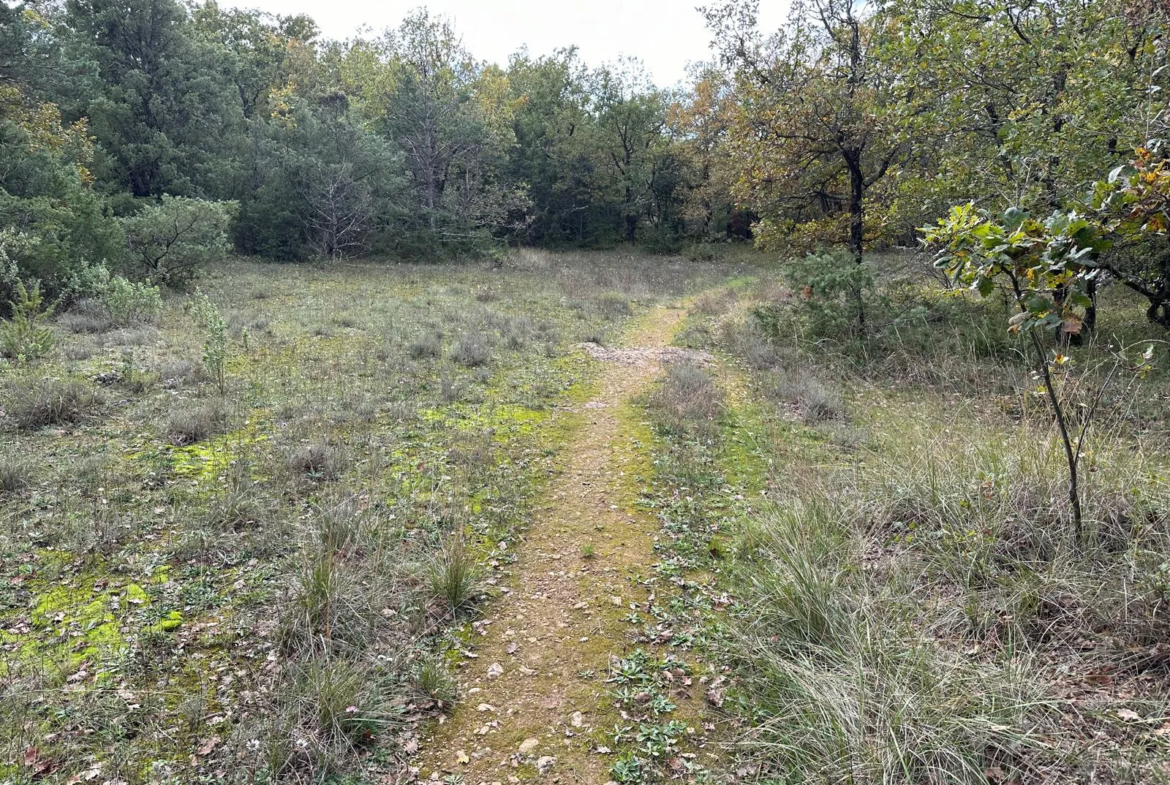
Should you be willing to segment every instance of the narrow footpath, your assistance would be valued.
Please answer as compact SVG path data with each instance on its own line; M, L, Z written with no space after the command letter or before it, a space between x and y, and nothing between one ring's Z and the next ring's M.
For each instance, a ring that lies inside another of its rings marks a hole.
M687 353L668 347L686 312L679 308L657 307L643 316L625 336L626 349L587 348L604 363L595 397L570 415L583 418L565 452L562 473L552 480L518 546L511 576L501 586L505 593L488 607L485 617L475 623L468 658L455 669L462 700L421 749L415 762L420 780L490 785L531 781L601 785L610 780L607 734L620 718L607 694L610 658L630 652L630 624L622 619L633 611L645 612L655 599L642 584L655 561L653 542L658 527L653 517L637 510L638 477L651 470L645 450L650 434L631 401L647 391L667 360Z

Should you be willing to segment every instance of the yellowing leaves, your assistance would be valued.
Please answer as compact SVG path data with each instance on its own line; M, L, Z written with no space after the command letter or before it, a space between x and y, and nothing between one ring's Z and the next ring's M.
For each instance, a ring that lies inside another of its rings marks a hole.
M0 85L0 119L14 123L24 135L24 145L30 154L45 153L63 158L73 164L83 182L92 182L92 176L87 167L92 160L94 151L93 138L89 135L86 118L82 118L67 126L63 124L59 108L53 103L34 103L27 100L17 88L9 85Z

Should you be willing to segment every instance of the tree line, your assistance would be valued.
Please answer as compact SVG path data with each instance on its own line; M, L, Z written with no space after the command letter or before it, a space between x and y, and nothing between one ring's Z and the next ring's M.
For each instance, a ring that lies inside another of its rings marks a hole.
M636 59L590 68L569 48L538 58L520 50L504 65L477 61L448 21L416 10L396 29L341 41L323 39L312 19L167 0L34 0L0 7L0 263L5 277L39 278L50 291L65 291L97 264L176 284L188 277L192 257L181 249L213 246L222 227L238 252L287 261L364 254L427 259L490 253L508 243L583 247L633 243L660 250L748 235L765 248L797 250L842 245L858 260L868 248L917 242L918 230L967 202L994 215L1008 208L1036 212L1073 209L1112 169L1140 159L1144 172L1160 171L1166 133L1166 8L1155 0L798 0L780 31L761 31L753 2L723 2L704 8L715 58L696 64L687 87L657 88ZM1105 254L1134 288L1170 298L1170 253L1154 210L1151 225Z

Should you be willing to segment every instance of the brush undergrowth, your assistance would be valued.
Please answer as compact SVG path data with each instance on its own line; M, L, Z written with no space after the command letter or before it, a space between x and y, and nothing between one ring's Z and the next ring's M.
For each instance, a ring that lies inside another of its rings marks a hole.
M716 351L741 368L752 395L723 414L714 454L687 449L677 437L658 467L660 481L688 500L690 527L662 516L680 567L718 574L718 585L735 600L727 615L713 617L713 648L736 675L714 697L744 725L737 765L769 783L857 783L1164 782L1170 709L1170 632L1165 557L1170 550L1170 488L1164 428L1148 404L1165 396L1166 373L1108 389L1085 446L1085 540L1078 543L1067 507L1061 448L1044 402L1026 373L1017 367L995 303L977 303L900 276L868 291L871 335L855 336L849 322L809 308L806 299L767 283L720 298L711 295L680 334L687 345ZM1071 349L1079 365L1062 388L1076 409L1097 386L1095 355L1144 337L1140 311L1114 299L1100 330L1111 338ZM756 488L746 504L727 503L728 479L738 475ZM711 530L694 524L721 515L726 543L710 542ZM684 432L661 413L657 418L667 434Z

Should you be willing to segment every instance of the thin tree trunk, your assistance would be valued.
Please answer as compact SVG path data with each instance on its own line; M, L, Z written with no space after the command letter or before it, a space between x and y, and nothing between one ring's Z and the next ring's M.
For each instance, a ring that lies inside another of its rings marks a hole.
M859 266L863 262L864 210L865 179L856 158L849 161L850 181L850 190L849 205L850 221L848 245L850 252ZM866 328L866 316L862 291L858 290L855 294L857 311L856 320L858 333L864 336Z
M1079 494L1078 469L1079 457L1073 445L1062 406L1057 395L1048 360L1038 336L1033 328L1030 333L1047 395L1053 408L1064 450L1069 471L1068 496L1073 518L1074 534L1078 546L1083 545L1083 527L1081 502Z

